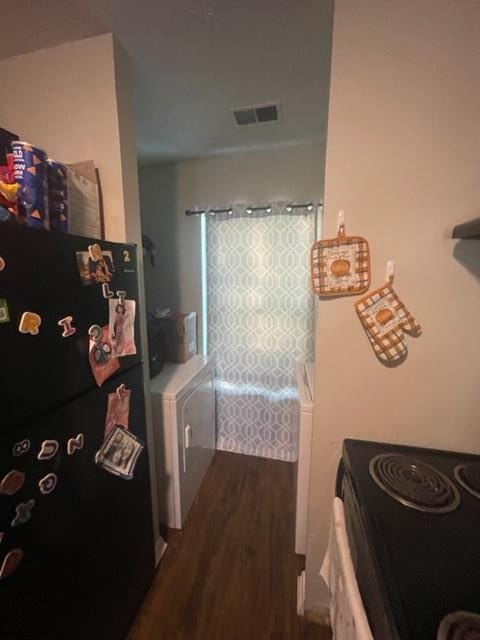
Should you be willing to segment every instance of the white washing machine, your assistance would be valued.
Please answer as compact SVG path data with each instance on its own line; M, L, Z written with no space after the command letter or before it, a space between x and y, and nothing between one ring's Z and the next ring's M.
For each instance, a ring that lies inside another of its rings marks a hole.
M299 440L297 468L296 507L295 552L302 555L306 555L307 529L308 496L311 456L314 390L314 362L301 361L296 364L296 374L299 399Z
M197 355L184 364L165 364L164 369L151 382L154 431L155 435L156 463L160 522L171 528L181 529L186 517L215 452L216 432L215 425L214 362L213 358Z

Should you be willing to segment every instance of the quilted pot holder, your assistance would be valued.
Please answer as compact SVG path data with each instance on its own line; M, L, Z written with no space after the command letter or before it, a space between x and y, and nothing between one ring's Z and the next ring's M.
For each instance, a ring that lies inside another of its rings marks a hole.
M345 236L345 224L339 224L338 237L317 241L311 248L311 272L312 288L315 294L325 297L333 297L360 294L368 290L370 283L370 254L368 242L365 238L358 236Z

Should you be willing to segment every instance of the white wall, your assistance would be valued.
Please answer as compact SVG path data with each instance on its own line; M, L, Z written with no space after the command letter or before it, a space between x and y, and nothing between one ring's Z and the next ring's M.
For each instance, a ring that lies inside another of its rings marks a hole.
M157 244L158 265L154 270L147 263L145 269L147 304L151 308L168 306L186 311L196 311L199 318L198 336L202 332L201 304L202 289L201 269L200 217L186 217L185 210L197 207L202 210L211 207L223 207L237 202L250 203L267 203L274 200L317 201L322 200L323 188L324 146L319 144L274 147L270 149L199 158L172 164L147 165L140 168L140 189L142 224L143 231Z
M141 244L141 231L139 205L137 161L133 111L133 82L130 62L124 50L111 34L104 34L0 61L0 78L2 85L11 89L3 92L0 102L0 124L4 127L19 134L21 138L45 149L52 158L68 163L92 159L99 170L104 208L105 234L108 240ZM153 433L151 423L151 407L148 368L144 367L145 402L152 485L155 537L159 541L155 474ZM142 349L146 360L148 352L146 337L143 271L143 255L140 249L138 276Z
M372 287L384 282L386 260L393 259L396 265L395 289L424 328L421 338L408 338L409 358L399 368L387 369L376 360L349 298L321 302L317 313L316 391L308 534L306 608L318 612L326 601L318 574L326 545L335 472L343 438L350 437L480 452L480 321L480 241L456 242L449 237L455 224L480 215L480 46L480 6L470 0L406 0L395 2L337 0L335 9L326 173L324 237L335 235L337 210L346 209L348 233L365 235L369 239L373 258Z

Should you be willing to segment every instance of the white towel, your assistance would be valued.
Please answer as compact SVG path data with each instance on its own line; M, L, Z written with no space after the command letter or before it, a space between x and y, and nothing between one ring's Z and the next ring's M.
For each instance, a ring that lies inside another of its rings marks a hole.
M320 573L327 584L331 596L330 605L330 618L334 640L373 640L367 617L364 609L355 574L350 552L346 529L343 501L336 497L333 503L333 521L331 529L328 549L324 559Z

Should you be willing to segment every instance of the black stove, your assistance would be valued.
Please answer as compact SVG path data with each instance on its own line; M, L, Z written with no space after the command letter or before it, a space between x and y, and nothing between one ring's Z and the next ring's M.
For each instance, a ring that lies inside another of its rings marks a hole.
M348 537L360 590L374 638L380 640L479 640L480 600L480 456L412 447L345 439L337 483L337 493L344 501Z
M471 494L480 499L480 463L475 463L471 464L462 464L457 466L454 471L458 483L465 489L471 493Z
M471 612L453 612L445 617L441 622L437 636L438 640L480 640L480 615L469 613Z

